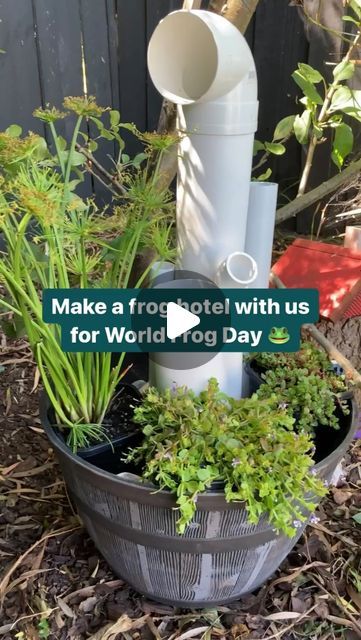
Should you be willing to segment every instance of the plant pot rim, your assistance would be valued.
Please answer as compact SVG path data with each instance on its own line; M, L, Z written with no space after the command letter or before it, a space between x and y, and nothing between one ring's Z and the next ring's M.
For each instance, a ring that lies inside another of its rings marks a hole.
M78 468L78 472L87 477L91 476L97 479L97 486L107 489L114 495L125 496L129 499L133 497L138 501L140 494L143 502L154 503L154 496L157 495L157 503L161 506L174 506L175 500L174 495L167 489L158 489L139 483L121 478L116 475L98 468L76 455L62 442L56 436L53 428L48 419L46 408L46 395L43 391L40 395L40 407L39 412L42 425L53 447L61 454L62 460L65 464L75 464ZM357 413L357 405L353 397L351 401L351 424L347 434L338 447L314 467L322 478L330 468L336 466L335 461L340 460L352 441L358 426ZM214 491L200 494L197 501L197 510L209 510L210 506L214 509L218 507L222 510L229 509L238 509L243 502L226 502L223 492Z
M95 443L86 447L79 447L77 450L77 455L85 458L95 454L104 452L121 443L129 436L132 436L140 431L135 425L134 431L131 431L115 436L103 441ZM58 438L60 442L64 442L66 447L68 448L66 444L66 438L61 433L61 427L67 429L68 427L60 424L52 426L48 418L48 412L51 406L48 396L45 391L43 391L40 398L40 405L45 404L44 413L46 410L47 421L54 430L59 429L59 434ZM127 389L132 391L139 401L142 397L142 396L138 388L132 383L122 382L119 383L119 389Z

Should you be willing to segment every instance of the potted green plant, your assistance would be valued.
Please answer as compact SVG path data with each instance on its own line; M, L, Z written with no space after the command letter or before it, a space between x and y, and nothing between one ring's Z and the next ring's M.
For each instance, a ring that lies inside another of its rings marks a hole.
M152 246L153 258L137 276L133 286L140 287L145 282L154 260L169 259L170 248L168 243L172 202L170 193L157 187L156 166L171 141L169 136L141 136L145 149L132 161L124 153L124 145L120 133L122 126L140 136L133 125L122 125L118 113L111 110L108 129L103 121L108 115L107 110L98 106L93 97L83 98L66 98L63 113L55 109L37 110L36 115L50 127L54 155L43 138L32 133L21 138L21 129L14 125L0 135L0 228L5 244L0 261L0 281L6 293L0 301L0 305L12 314L14 320L27 336L35 358L47 396L51 418L74 451L87 449L91 445L102 443L106 445L118 435L123 415L119 410L119 386L125 373L124 354L114 364L111 353L64 353L61 347L60 327L44 323L42 316L42 290L46 288L126 288L134 274L135 260L146 244ZM90 121L96 124L100 136L117 142L120 150L114 179L120 191L112 207L100 211L92 200L83 200L75 192L89 163L89 154L96 148L97 142L89 139L82 129ZM56 122L69 115L76 116L73 134L68 144L56 131Z
M186 389L159 391L151 388L135 411L134 422L143 428L144 440L132 449L126 459L134 465L129 469L139 475L115 475L87 464L55 439L53 430L43 415L43 422L60 461L69 491L92 538L115 572L139 591L153 598L182 606L207 606L231 601L256 588L274 572L298 539L352 438L356 423L354 410L352 422L342 427L342 440L328 456L317 451L311 434L297 429L297 423L271 391L268 398L261 399L255 394L250 398L235 400L219 392L216 380L211 380L208 389L198 396Z
M300 351L293 353L263 353L257 354L250 359L247 369L253 380L253 390L256 390L259 398L268 397L271 390L277 397L279 402L284 404L289 414L295 417L299 428L315 435L320 427L339 429L340 423L349 413L347 401L351 393L346 384L345 377L337 373L324 352L310 342L302 341Z

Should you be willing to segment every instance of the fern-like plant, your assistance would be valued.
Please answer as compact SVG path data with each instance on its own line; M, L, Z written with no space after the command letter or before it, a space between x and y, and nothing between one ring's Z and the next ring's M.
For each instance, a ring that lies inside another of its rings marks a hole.
M133 161L121 155L116 164L116 170L110 178L118 183L121 171L123 186L115 207L100 211L92 200L82 200L76 192L88 162L87 156L77 150L80 139L94 150L98 142L89 140L81 130L87 120L96 121L102 136L118 143L123 152L124 146L118 132L122 126L116 112L111 112L110 128L106 129L100 118L107 117L107 110L98 106L93 97L83 98L67 98L64 103L65 113L53 109L39 110L35 113L50 127L55 155L40 136L32 134L21 138L21 128L13 126L0 135L0 229L5 241L5 249L0 255L0 283L6 293L0 300L0 306L20 321L29 340L43 383L55 412L57 422L68 430L70 444L74 450L92 440L103 438L102 423L123 373L123 354L113 367L111 353L66 353L62 352L60 329L57 325L47 325L42 318L42 290L46 288L124 288L128 286L137 254L142 251L145 241L151 242L153 228L158 240L161 233L168 239L169 211L172 205L170 193L157 187L155 172L149 169L155 155L164 153L164 139L159 153L154 138L146 142L143 153ZM68 142L56 133L56 122L70 114L76 115L73 135ZM151 261L138 276L134 286L140 287L152 266ZM170 247L165 240L156 244L169 257ZM153 246L154 260L165 259Z

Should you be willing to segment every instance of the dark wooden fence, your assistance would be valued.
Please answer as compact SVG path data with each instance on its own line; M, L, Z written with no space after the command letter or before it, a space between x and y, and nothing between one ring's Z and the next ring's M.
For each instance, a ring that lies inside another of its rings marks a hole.
M160 100L148 76L146 65L146 49L149 38L158 21L171 10L180 8L183 0L0 0L0 48L5 52L0 55L0 131L13 123L19 123L25 130L42 131L42 124L32 118L32 112L37 106L49 103L59 106L66 95L94 94L100 104L109 105L120 110L123 121L133 121L142 129L152 130L157 126L160 104ZM333 61L340 55L336 45L328 40L321 40L316 32L307 33L300 12L286 0L260 0L259 7L246 35L255 57L259 78L260 110L258 139L271 139L274 126L282 117L295 112L297 89L290 75L300 61L309 61L320 69L330 55ZM286 187L296 181L301 169L302 153L296 142L292 142L286 157L275 160L273 177ZM324 4L333 9L328 15L334 27L342 12L342 0L331 1ZM327 155L323 161L323 174L329 172ZM99 151L105 154L110 152L108 147ZM312 5L312 0L305 0L306 4Z

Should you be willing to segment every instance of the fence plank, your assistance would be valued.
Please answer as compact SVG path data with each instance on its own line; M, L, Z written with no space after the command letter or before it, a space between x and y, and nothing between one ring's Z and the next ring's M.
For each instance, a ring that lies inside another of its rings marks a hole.
M81 42L81 26L78 0L63 0L59 4L58 0L34 0L35 12L39 39L40 67L43 92L45 101L60 107L65 96L71 95L76 96L83 95L83 80Z
M112 92L112 104L114 108L119 110L120 106L120 95L119 72L118 51L119 47L118 34L118 23L117 4L117 0L106 0L109 36L109 50L110 68Z
M0 54L0 70L1 86L0 109L0 129L2 130L14 123L20 124L25 132L31 130L44 133L44 126L32 117L33 110L42 104L41 94L33 11L31 1L17 0L0 0L0 48L6 52Z
M108 15L106 2L97 0L80 0L81 18L83 42L87 94L95 96L99 105L113 107L112 83L110 57ZM111 158L115 152L115 144L101 139L98 141L97 160L108 169L112 166ZM110 202L110 192L103 187L96 179L93 184L96 197L98 202ZM98 129L90 123L89 132L92 137L97 137Z
M146 11L145 0L118 0L117 6L118 10L119 60L120 106L121 118L123 122L135 122L140 130L145 130L147 126L147 83L146 54ZM128 152L131 156L139 150L139 145L131 136L124 135Z
M153 32L161 19L170 12L181 8L183 3L182 0L146 0L146 28L147 44L148 44ZM162 98L154 86L148 72L147 73L147 129L151 131L157 129L161 106L162 102Z
M285 116L299 112L295 101L300 92L291 77L292 72L296 69L298 62L306 59L308 48L304 33L303 23L296 8L288 6L276 0L261 0L256 13L254 52L258 74L260 107L259 118L259 128L257 136L261 141L272 139L274 129L278 121ZM298 144L293 140L288 145L288 151L284 157L275 158L272 163L273 173L272 179L279 181L286 177L292 181L297 180L300 172L301 164L301 150Z
M62 106L64 96L84 96L84 83L82 61L80 8L78 0L34 0L35 14L39 43L40 71L43 100L45 104L49 103L58 107ZM57 129L59 133L69 140L73 130L74 118L68 118L57 123ZM83 197L92 194L92 186L90 178L86 175L85 180L78 190Z

